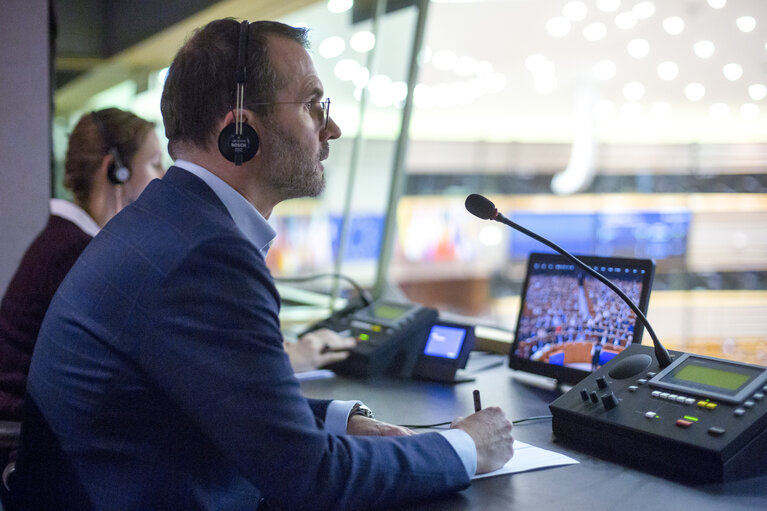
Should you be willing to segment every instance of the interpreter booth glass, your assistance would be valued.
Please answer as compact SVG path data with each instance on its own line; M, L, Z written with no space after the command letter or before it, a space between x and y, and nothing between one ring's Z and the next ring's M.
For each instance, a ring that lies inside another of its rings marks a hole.
M614 291L568 259L558 254L533 252L529 257L514 340L509 353L509 367L553 378L563 383L573 384L608 362L631 344L641 342L643 327L637 316ZM592 256L576 256L583 262L609 280L629 297L644 314L647 310L654 274L654 261L647 259L611 258Z

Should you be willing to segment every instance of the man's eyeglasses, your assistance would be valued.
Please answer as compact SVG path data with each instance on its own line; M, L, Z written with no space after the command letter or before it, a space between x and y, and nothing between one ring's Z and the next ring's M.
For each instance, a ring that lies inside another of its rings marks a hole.
M325 100L319 101L314 100L306 101L275 102L268 102L252 103L248 106L263 106L283 104L304 104L309 105L311 110L319 112L317 108L321 109L321 116L320 120L323 125L323 129L327 129L329 120L330 100L331 99L327 98Z

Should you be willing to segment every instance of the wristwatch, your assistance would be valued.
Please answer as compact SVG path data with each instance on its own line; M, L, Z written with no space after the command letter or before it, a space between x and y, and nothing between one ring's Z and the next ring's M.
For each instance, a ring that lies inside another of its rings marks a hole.
M360 403L354 405L349 414L350 418L357 415L373 419L374 417L373 413L370 408Z

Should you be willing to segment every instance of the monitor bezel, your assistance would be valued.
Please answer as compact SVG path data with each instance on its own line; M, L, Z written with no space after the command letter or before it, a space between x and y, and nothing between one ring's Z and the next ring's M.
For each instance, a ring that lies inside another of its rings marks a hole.
M526 298L527 291L532 272L533 265L537 263L554 264L560 263L573 264L569 259L560 254L544 252L531 252L528 258L526 275L520 295L520 304L513 341L509 351L509 368L556 379L560 383L574 385L592 372L590 371L532 360L514 355L520 341L519 336L519 329ZM575 255L580 260L591 267L598 266L613 266L633 268L646 270L642 279L642 288L639 301L636 305L646 315L655 272L655 263L652 259L636 258L593 256ZM644 328L638 316L634 325L634 334L632 343L641 344Z

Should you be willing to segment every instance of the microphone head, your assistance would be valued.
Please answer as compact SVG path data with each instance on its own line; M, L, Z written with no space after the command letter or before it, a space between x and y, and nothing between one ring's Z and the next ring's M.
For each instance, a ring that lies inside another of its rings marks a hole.
M483 196L478 194L470 194L465 201L465 206L468 212L481 219L489 220L495 218L497 214L497 208L490 200Z

